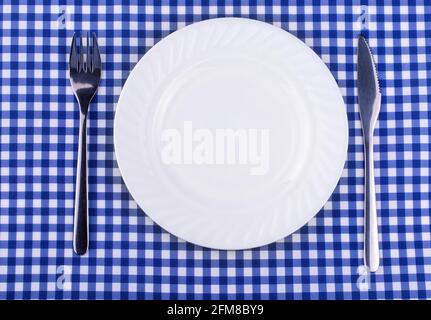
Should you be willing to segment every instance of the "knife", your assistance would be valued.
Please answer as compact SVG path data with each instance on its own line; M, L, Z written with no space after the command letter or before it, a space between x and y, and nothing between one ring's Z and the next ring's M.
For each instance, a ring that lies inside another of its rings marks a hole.
M364 247L364 256L365 264L371 272L376 272L379 266L379 249L378 226L375 189L373 154L373 132L380 109L381 103L381 97L376 67L369 45L364 37L361 34L358 38L357 64L358 82L357 80L358 92L358 100L364 140L365 170L365 188Z

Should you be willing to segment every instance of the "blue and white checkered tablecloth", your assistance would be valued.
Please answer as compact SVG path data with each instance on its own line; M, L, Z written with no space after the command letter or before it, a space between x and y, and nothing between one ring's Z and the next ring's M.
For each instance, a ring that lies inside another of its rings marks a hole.
M31 1L27 3L3 0L0 5L0 128L1 132L0 149L0 298L5 299L127 299L284 299L431 298L430 173L431 6L423 0L413 1L399 0L383 5L373 1L346 0L332 6L328 1L220 1L212 0L148 1L120 0L94 1ZM117 99L127 76L140 57L159 40L183 26L206 19L224 16L241 16L268 22L291 32L312 47L329 67L341 88L346 104L350 130L348 157L342 177L330 200L310 223L291 236L262 248L243 251L220 251L205 249L179 240L156 225L139 209L122 182L113 150L113 121ZM90 108L89 123L89 146L90 250L88 256L78 257L72 251L74 182L78 137L78 107L69 84L68 73L68 52L72 34L80 30L96 31L101 46L104 72L98 94ZM369 38L377 60L383 97L376 135L375 158L380 224L382 268L368 278L363 267L363 151L356 92L355 70L356 38L361 31Z

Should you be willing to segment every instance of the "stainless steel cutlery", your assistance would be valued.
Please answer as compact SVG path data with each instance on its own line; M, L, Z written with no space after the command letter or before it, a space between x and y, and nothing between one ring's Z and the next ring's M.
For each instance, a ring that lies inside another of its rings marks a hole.
M74 225L73 246L74 250L78 255L82 255L86 253L88 249L89 239L88 190L87 151L87 116L90 103L96 93L101 76L102 63L96 36L93 32L92 41L92 46L90 46L88 33L86 39L85 54L83 44L82 33L79 38L79 46L77 45L76 34L73 36L70 54L69 65L69 72L71 85L80 107L79 138L76 180L74 218Z
M371 272L377 271L379 264L379 249L378 226L374 172L373 147L373 133L380 109L381 101L381 97L376 67L372 54L367 42L363 36L359 36L358 39L357 68L358 76L358 100L364 140L365 166L365 203L364 248L365 252L364 254L365 264Z

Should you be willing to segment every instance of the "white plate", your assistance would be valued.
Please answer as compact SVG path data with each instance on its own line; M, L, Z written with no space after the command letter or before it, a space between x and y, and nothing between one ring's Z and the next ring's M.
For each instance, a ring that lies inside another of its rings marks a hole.
M184 240L207 247L222 249L243 249L264 245L285 237L304 225L321 209L332 193L342 173L347 151L348 129L345 107L337 84L325 65L314 52L298 39L289 33L266 23L240 18L221 18L196 23L171 34L149 50L132 71L123 89L117 107L114 128L114 141L118 164L126 185L139 206L160 226ZM233 133L238 133L235 141L224 137ZM236 156L229 159L227 154Z

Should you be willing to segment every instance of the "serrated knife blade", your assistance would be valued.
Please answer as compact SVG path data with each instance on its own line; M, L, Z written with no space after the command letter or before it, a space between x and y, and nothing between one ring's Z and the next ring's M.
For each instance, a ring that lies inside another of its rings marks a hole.
M373 133L380 109L381 101L381 97L376 66L369 46L365 38L361 34L358 38L357 63L357 71L358 101L361 121L364 139L365 177L364 218L364 260L365 264L371 272L377 271L379 267L379 248L378 225L376 199L375 188L373 150Z
M375 101L380 99L380 90L376 67L370 48L366 40L363 36L358 36L358 97L362 123L366 125L367 129L371 129L372 122L375 121L380 110L380 104Z

